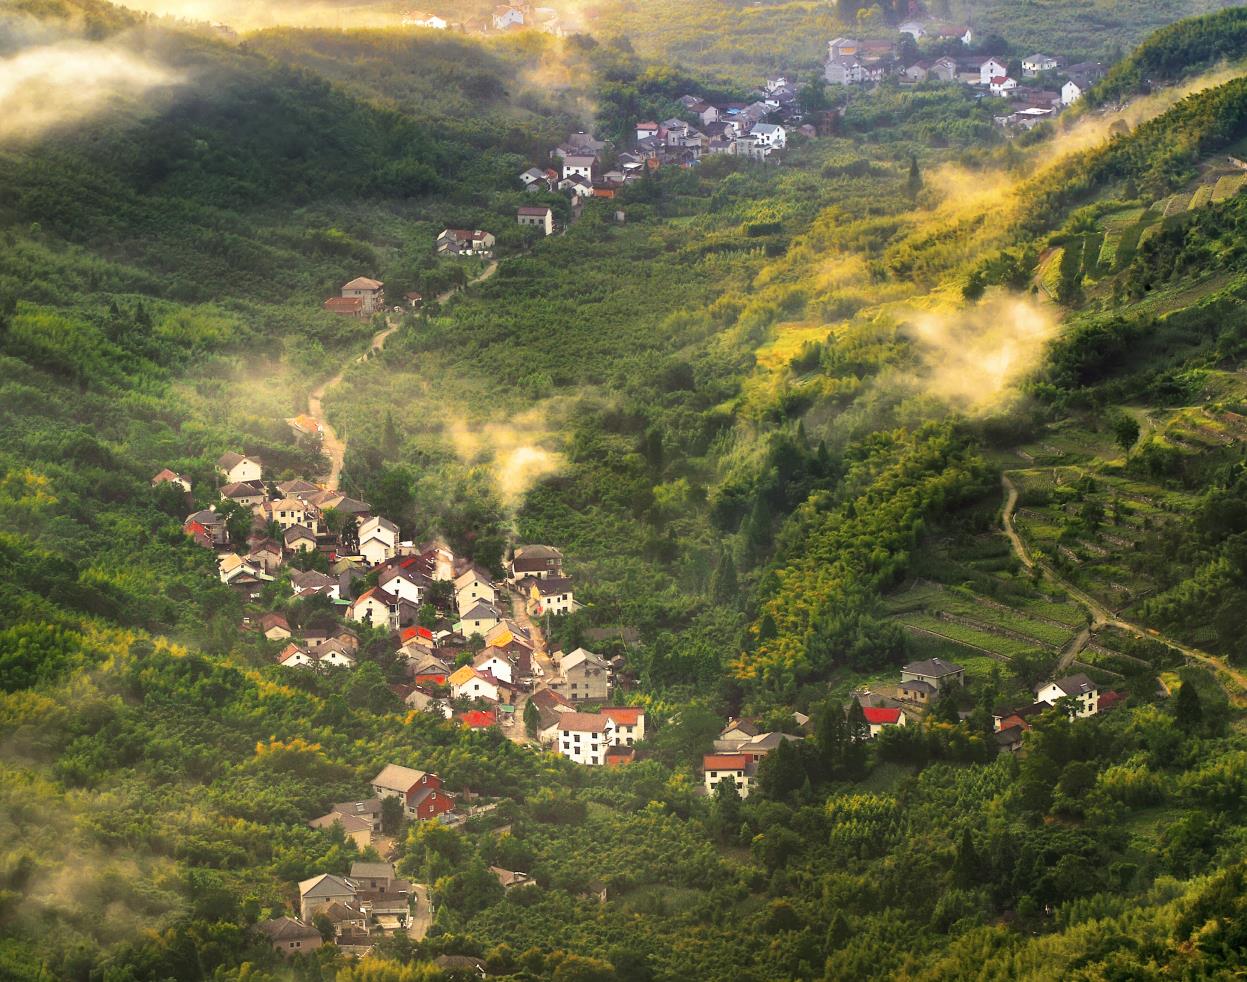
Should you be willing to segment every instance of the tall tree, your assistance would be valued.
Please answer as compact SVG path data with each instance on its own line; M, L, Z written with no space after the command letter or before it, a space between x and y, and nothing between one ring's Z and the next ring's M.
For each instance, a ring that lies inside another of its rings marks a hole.
M918 193L922 190L924 184L921 172L915 155L911 154L907 183L907 192L911 198L916 197Z

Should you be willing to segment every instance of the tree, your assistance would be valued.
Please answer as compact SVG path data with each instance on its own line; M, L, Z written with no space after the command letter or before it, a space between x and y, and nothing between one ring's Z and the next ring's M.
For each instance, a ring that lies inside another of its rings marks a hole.
M404 816L404 804L401 798L391 795L386 795L381 801L382 826L389 835L393 836L397 834L401 828Z
M1109 420L1117 445L1127 452L1134 446L1140 436L1140 428L1136 418L1123 411L1117 411L1112 414Z
M527 736L531 738L536 738L540 721L540 713L535 703L530 698L526 703L523 715L523 720Z
M742 820L741 799L733 777L723 777L714 788L713 813L719 836L722 838L738 829Z
M800 752L792 741L782 740L776 748L764 757L758 766L758 786L767 796L777 800L786 798L802 787L807 777Z
M387 461L393 461L397 459L401 445L401 438L391 411L387 411L384 423L381 446L382 453Z
M1203 712L1202 701L1193 682L1188 679L1182 682L1174 701L1174 718L1179 728L1189 735L1199 732L1203 724Z
M739 599L739 587L736 568L730 552L725 549L721 552L719 560L711 580L711 594L716 603L735 605Z
M911 198L915 198L923 188L924 184L920 169L915 155L911 155L907 183L907 192Z
M953 871L953 877L955 885L964 889L968 888L975 884L983 873L980 868L981 862L974 845L970 829L966 827L963 832L957 851Z

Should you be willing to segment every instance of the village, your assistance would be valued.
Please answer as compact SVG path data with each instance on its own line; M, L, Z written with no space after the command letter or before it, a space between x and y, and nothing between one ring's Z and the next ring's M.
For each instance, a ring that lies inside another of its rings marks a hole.
M646 757L646 740L665 720L648 718L644 705L627 705L632 684L623 657L607 658L583 647L550 651L541 624L582 607L559 547L516 543L501 560L502 576L458 554L442 539L417 541L369 504L338 491L335 481L267 480L261 459L231 451L216 461L219 502L186 516L182 529L196 544L215 553L220 581L241 597L245 608L243 627L271 645L273 664L290 672L351 673L381 645L394 659L386 684L403 707L473 731L495 731L508 740L587 768L628 766ZM324 814L305 816L307 827L351 841L359 855L346 873L324 872L290 885L290 912L258 926L276 951L297 956L330 942L357 956L395 933L422 939L433 921L429 887L400 876L396 866L405 825L424 821L455 827L500 805L400 762L378 760L376 774L355 800L333 803ZM692 92L679 97L680 116L637 122L624 150L581 130L515 178L525 192L567 195L573 222L589 200L612 200L625 187L664 167L690 168L712 154L765 162L788 148L790 132L812 139L821 131L803 115L796 75L785 71L767 79L745 102L710 101ZM915 19L899 26L914 45L838 37L830 41L822 78L830 86L943 83L969 85L983 98L1000 99L999 125L1028 129L1076 102L1105 73L1101 64L1064 65L1060 58L1037 54L1012 65L997 57L958 56L910 57L924 39L949 48L973 44L972 29ZM852 740L865 743L950 712L969 719L966 670L936 657L902 666L897 684L858 688L843 708ZM701 755L700 789L709 798L733 789L742 800L758 790L761 762L781 747L814 738L813 720L795 711L776 729L748 716L730 717ZM997 754L1015 754L1046 712L1084 718L1113 710L1125 698L1078 673L1038 685L1027 705L998 707L988 743ZM405 26L486 33L530 29L561 32L555 12L523 3L498 6L491 20L456 23L416 10L403 15ZM328 313L361 318L422 309L427 298L411 290L390 307L382 281L359 275L321 304ZM497 236L483 229L445 228L430 245L441 258L495 260ZM516 208L515 223L543 237L564 231L552 206L536 203ZM494 866L489 870L506 892L534 884L529 873ZM484 973L477 959L443 955L438 966L474 977ZM297 436L323 438L318 419L302 414L287 421ZM165 469L151 479L191 495L190 479ZM283 610L302 602L313 614L293 622Z
M234 451L217 460L220 504L188 514L182 528L196 543L216 554L220 579L248 605L244 625L273 645L275 664L288 671L351 672L360 665L361 639L387 638L403 677L388 687L409 711L428 713L471 730L496 730L509 739L585 767L620 767L642 760L652 725L643 706L621 703L630 688L622 658L607 659L585 648L548 652L539 622L571 613L580 606L560 549L542 544L516 545L507 556L503 578L458 555L442 540L414 542L368 504L302 478L266 484L262 460ZM499 804L446 787L438 774L379 760L378 771L356 800L334 803L325 814L307 816L308 826L351 841L361 855L346 875L324 872L292 886L291 912L259 926L275 949L287 955L305 953L331 940L349 953L365 953L379 940L399 932L420 938L432 922L428 888L399 876L393 862L406 822L458 824ZM897 683L856 689L844 710L854 740L872 741L895 729L922 724L940 706L967 703L966 669L935 657L902 666ZM778 747L812 737L811 717L795 711L780 729L766 729L751 717L730 718L701 758L701 787L709 797L728 784L744 799L757 789L760 765ZM1121 705L1121 694L1102 690L1082 673L1038 685L1028 705L1001 707L992 715L994 751L1014 754L1045 712L1088 718ZM287 576L291 601L315 598L320 614L295 627L281 612L259 610L265 587ZM526 871L490 868L505 891L533 883ZM189 497L190 479L165 469L151 479L154 486L169 484ZM292 427L315 422L296 417Z
M1062 57L1036 53L1020 59L974 55L969 50L974 41L974 29L964 25L951 25L930 20L912 19L897 26L902 42L861 40L841 36L829 41L823 77L830 86L864 86L895 77L903 87L929 83L961 84L970 87L981 97L1001 98L1001 110L992 114L996 122L1007 129L1029 129L1056 116L1061 110L1078 102L1089 88L1106 75L1107 67L1098 62L1069 63ZM922 57L918 46L921 41L943 53Z

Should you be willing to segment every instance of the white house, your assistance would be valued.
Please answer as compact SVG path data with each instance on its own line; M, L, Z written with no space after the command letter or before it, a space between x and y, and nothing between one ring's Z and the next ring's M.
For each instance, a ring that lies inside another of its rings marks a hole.
M886 727L907 725L907 718L903 710L899 708L875 707L863 707L863 713L869 728L869 735L872 739L878 736Z
M361 303L361 311L366 314L372 314L384 307L383 283L370 278L360 276L343 285L341 289L341 297L345 299L359 299Z
M424 574L402 566L387 570L378 577L377 585L396 597L418 606L422 604L431 580Z
M1023 75L1033 77L1043 72L1054 70L1060 66L1057 58L1037 53L1022 60Z
M612 745L631 746L645 739L645 712L639 707L603 707L599 712L613 723L611 738Z
M486 648L475 659L472 666L477 672L486 673L501 681L511 684L515 682L512 662L496 649Z
M519 7L508 5L497 5L494 10L492 17L492 25L495 30L506 30L514 26L518 27L525 25L525 18L524 11Z
M170 483L178 487L187 494L190 494L192 489L192 483L189 478L174 471L168 468L164 468L151 478L151 485L155 487L165 483Z
M449 27L449 22L440 16L429 14L425 12L412 10L402 16L402 25L406 27L419 27L428 29L445 30Z
M575 611L578 605L575 600L572 579L564 577L554 577L531 581L530 594L536 605L535 613L559 616Z
M346 615L349 619L376 627L383 628L392 627L392 612L398 605L398 598L378 588L373 588L360 595L347 609Z
M1061 102L1063 106L1068 106L1078 101L1084 94L1085 88L1073 79L1069 79L1062 87L1061 92Z
M758 123L752 129L749 134L759 146L775 149L783 149L786 145L786 131L781 125L764 123Z
M317 664L317 659L304 649L292 643L282 652L278 659L278 664L288 668L311 668Z
M227 483L243 483L262 480L262 464L259 459L232 452L223 454L218 460L217 467Z
M999 97L1007 97L1009 93L1016 89L1018 85L1017 81L1011 77L1007 76L999 76L991 79L989 87L992 94Z
M370 565L376 565L394 556L396 551L399 538L398 526L387 519L377 516L370 519L360 526L358 536L360 553Z
M751 756L744 754L730 754L715 753L704 755L702 768L705 789L707 794L713 794L721 781L728 778L735 783L740 798L747 798L756 780L757 772L757 763Z
M926 683L934 691L940 691L964 684L965 672L964 668L954 663L946 662L938 657L926 660L908 663L902 667L901 674L902 688L905 683L916 682Z
M825 64L824 77L828 83L846 86L859 84L864 80L863 66L857 59L844 57L830 60Z
M321 516L318 508L296 497L291 496L275 501L266 502L264 508L266 518L275 523L284 530L299 526L316 533L319 529Z
M539 206L521 206L517 211L517 223L523 227L533 227L540 228L546 236L552 235L554 229L553 212L551 208Z
M589 766L604 766L606 757L606 750L611 744L610 735L614 725L606 715L574 712L567 712L560 715L557 725L556 747L559 753L576 763Z
M593 169L597 161L594 155L572 154L564 157L563 161L562 174L563 179L574 177L582 177L591 182L593 174Z
M986 88L990 86L992 79L1009 75L1007 65L995 57L991 57L980 64L979 70L980 76L980 85Z
M317 911L331 903L338 902L350 905L355 901L358 891L358 884L349 879L331 874L322 874L299 883L300 905L301 918L306 922L310 922Z
M457 608L461 614L475 606L477 602L496 603L497 591L490 579L474 566L453 579Z
M545 179L545 173L540 168L532 167L519 175L519 179L525 188L533 188Z
M477 634L483 636L502 621L502 615L498 608L482 601L461 615L459 630L466 636Z
M452 674L448 679L453 698L473 700L482 699L496 703L503 701L504 692L500 686L500 679L487 672L482 671L472 666L465 665Z
M1076 717L1087 717L1095 715L1099 712L1099 688L1085 674L1079 673L1046 684L1036 689L1036 701L1055 705L1061 698L1073 698L1077 703Z
M920 40L926 33L925 24L921 21L911 19L900 24L897 29L897 33L910 35L915 40Z

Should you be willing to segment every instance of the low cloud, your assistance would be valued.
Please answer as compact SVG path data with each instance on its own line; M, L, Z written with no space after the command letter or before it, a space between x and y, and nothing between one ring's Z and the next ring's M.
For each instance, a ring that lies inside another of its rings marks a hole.
M95 43L78 40L66 40L29 47L0 60L0 143L34 139L52 131L115 109L121 101L138 99L159 88L181 83L180 75L116 44Z
M260 0L126 0L125 6L147 13L198 22L223 23L238 31L251 31L279 27L345 29L365 29L395 27L401 25L401 16L391 4L337 3L327 0L264 2Z
M910 316L905 331L918 357L917 384L927 393L966 413L977 414L997 409L1042 362L1047 344L1060 327L1056 310L1027 299L999 295L977 306L952 313L923 313Z
M488 466L502 501L510 510L518 507L524 496L537 482L561 469L564 463L562 455L541 445L550 438L543 407L537 407L505 423L495 422L476 424L457 419L446 425L445 434L458 457L467 464Z

